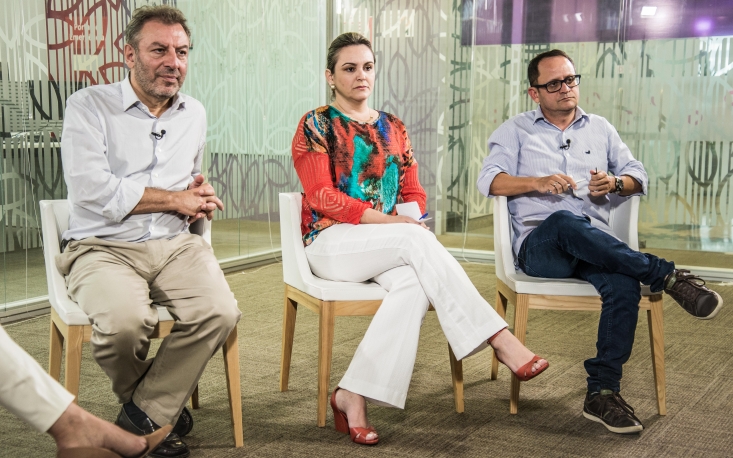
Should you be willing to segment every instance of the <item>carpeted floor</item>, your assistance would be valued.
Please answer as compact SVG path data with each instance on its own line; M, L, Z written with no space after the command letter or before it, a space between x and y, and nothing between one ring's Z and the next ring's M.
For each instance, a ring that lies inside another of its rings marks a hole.
M381 444L370 448L353 444L344 436L335 432L330 411L326 428L316 428L316 362L317 316L302 308L298 313L289 392L278 392L282 307L282 275L279 263L227 276L244 314L239 325L245 448L233 449L221 353L212 360L200 381L201 409L194 412L195 428L187 438L193 457L368 456L706 456L733 456L733 311L725 308L715 320L706 322L693 319L669 299L665 298L667 417L657 416L646 319L640 315L635 351L625 369L622 393L647 427L641 435L618 436L581 416L586 376L581 362L593 354L598 313L530 311L527 346L549 360L552 366L540 377L522 385L518 416L508 414L509 370L502 365L497 381L489 381L490 359L488 353L477 354L464 362L466 413L454 412L447 347L434 313L429 313L424 323L412 385L405 411L371 406L370 419L380 433ZM49 436L35 432L1 409L0 457L53 457L54 445ZM113 420L119 410L107 381L85 346L79 404L102 418ZM331 386L336 386L369 322L369 317L337 319ZM7 332L45 367L47 363L48 316L6 326ZM493 266L463 264L475 285L492 304L495 296ZM733 304L733 285L715 286L728 304Z

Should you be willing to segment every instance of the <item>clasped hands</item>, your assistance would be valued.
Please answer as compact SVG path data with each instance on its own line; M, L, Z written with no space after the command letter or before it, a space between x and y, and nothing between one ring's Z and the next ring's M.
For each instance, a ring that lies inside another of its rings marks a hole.
M197 175L189 185L187 191L182 191L179 196L180 200L180 213L188 217L188 223L191 224L197 220L204 217L211 221L213 217L213 213L215 209L224 210L223 202L215 195L215 191L212 185L205 182L205 177L202 175Z
M553 176L537 177L535 187L536 191L547 194L559 194L571 189L578 190L577 184L573 178L567 175L561 174L554 174ZM595 197L606 195L615 189L615 178L603 171L590 170L590 180L588 186L591 195Z

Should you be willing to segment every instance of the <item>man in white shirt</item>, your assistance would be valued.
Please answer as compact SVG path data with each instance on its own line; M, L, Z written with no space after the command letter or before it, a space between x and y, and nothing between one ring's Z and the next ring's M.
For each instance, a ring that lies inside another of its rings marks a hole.
M70 205L69 229L63 234L63 252L55 261L66 278L69 295L93 321L92 355L112 381L112 388L123 406L116 424L136 434L147 434L165 424L176 423L173 433L151 456L184 457L190 453L180 438L192 429L192 417L184 407L209 359L223 344L242 314L209 245L200 237L189 233L188 225L202 217L211 219L214 211L224 207L200 172L206 137L205 109L198 101L179 92L186 75L190 36L183 13L174 8L163 5L136 9L126 30L124 54L130 73L122 82L83 89L68 98L61 143L63 164ZM164 339L154 359L146 359L152 331L158 319L154 303L166 306L176 321L170 335Z

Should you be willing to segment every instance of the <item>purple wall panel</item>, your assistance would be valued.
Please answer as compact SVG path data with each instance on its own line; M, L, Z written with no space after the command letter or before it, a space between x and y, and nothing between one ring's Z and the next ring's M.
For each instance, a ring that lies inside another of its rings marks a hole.
M472 17L475 9L476 21L475 45L481 45L586 42L625 40L666 39L733 35L733 0L650 0L646 2L633 2L626 0L462 0L462 45L470 45L473 31ZM647 9L642 17L642 9L646 7L656 7L652 15Z

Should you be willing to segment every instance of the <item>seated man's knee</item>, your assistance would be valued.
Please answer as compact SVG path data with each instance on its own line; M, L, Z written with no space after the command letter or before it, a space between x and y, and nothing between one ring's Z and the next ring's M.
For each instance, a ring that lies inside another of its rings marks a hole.
M135 349L145 344L158 322L158 313L153 305L135 306L129 305L125 307L111 307L106 311L89 315L93 330L92 343L95 347L124 348Z
M70 296L88 316L94 327L95 331L110 335L129 330L137 331L146 327L154 327L158 320L157 311L151 304L149 289L145 280L135 275L129 275L130 269L115 265L111 267L107 266L103 263L89 263L84 266L85 272L73 272L69 280L68 292Z
M227 334L236 326L241 317L241 311L239 310L237 301L231 292L227 288L226 293L222 292L214 298L211 298L209 303L211 308L210 321L211 325L223 331Z
M546 221L558 224L562 224L564 222L581 220L585 219L567 210L560 210L552 213L546 220Z
M573 237L575 236L572 234L587 231L591 226L590 221L585 218L586 217L576 215L569 211L565 210L561 210L553 213L542 223L544 229L543 232L549 231L548 229L556 231L558 235Z
M94 304L80 304L94 324L106 333L114 333L129 329L155 326L158 320L157 310L146 292L133 293L123 288L110 287L109 294L103 296L85 297L87 302L93 300Z

